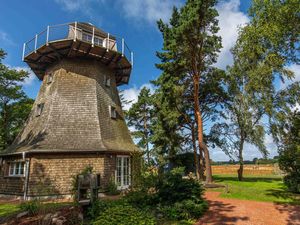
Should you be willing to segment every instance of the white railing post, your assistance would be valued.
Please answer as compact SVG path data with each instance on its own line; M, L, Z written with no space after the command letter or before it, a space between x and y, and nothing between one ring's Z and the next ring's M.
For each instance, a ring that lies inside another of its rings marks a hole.
M38 35L36 33L35 38L35 46L34 50L35 48L34 52L36 53L37 47L37 41Z
M23 52L22 57L22 61L24 61L25 53L26 43L24 43L23 46Z
M122 58L124 55L124 38L122 38Z
M93 26L92 40L92 47L94 47L94 42L95 34L94 36L95 31L95 27Z
M49 29L50 29L48 24L47 29L47 33L46 40L46 44L48 47L49 37Z
M74 38L74 43L76 41L77 35L77 22L75 22L75 28L74 33L75 31Z
M133 52L131 52L131 65L133 66L134 63L133 58Z
M108 32L107 42L106 46L107 50L108 53L109 49L109 44L110 40L109 42L110 38L109 40L110 34Z

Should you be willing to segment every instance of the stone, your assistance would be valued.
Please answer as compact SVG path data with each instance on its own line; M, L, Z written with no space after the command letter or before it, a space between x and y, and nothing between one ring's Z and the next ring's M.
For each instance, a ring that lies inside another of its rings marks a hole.
M18 219L22 217L26 216L30 213L27 211L19 213L16 217Z

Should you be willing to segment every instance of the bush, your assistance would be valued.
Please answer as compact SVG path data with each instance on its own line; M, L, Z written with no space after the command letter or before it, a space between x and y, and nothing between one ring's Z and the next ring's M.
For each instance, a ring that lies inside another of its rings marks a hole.
M114 224L123 225L152 225L156 224L154 217L150 214L144 211L141 211L125 203L121 204L120 205L120 201L119 204L114 204L107 207L105 211L101 212L99 217L92 223L95 225L116 225Z
M120 194L120 192L117 188L117 186L113 180L114 179L110 179L110 180L107 187L107 194L112 195L116 195Z
M290 191L300 193L300 113L298 112L293 116L291 120L287 125L288 128L284 129L288 131L283 135L283 144L284 142L283 148L280 149L279 156L279 163L280 169L284 171L286 175L284 178L284 182Z
M203 188L199 182L191 178L186 179L182 177L183 172L183 168L177 168L167 173L160 176L154 174L144 177L145 183L140 189L130 192L125 198L127 202L137 207L143 208L150 208L158 214L161 214L165 218L172 220L187 220L199 218L207 208L207 204L202 197L203 193Z
M29 201L21 203L20 208L22 211L26 211L30 214L28 215L34 215L38 214L39 210L42 206L41 202L37 200L31 200L33 201Z

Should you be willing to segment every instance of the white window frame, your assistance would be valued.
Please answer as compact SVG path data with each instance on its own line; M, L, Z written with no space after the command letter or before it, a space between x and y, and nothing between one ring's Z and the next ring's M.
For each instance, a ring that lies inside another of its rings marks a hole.
M47 77L47 84L49 84L53 82L53 73L49 73Z
M43 111L44 107L44 103L39 103L41 104L37 104L36 113L36 115L37 117L41 115Z
M25 161L15 161L17 162L11 161L13 162L9 162L8 175L11 177L24 177L26 172ZM22 171L24 173L19 173Z
M115 177L115 181L118 190L128 189L131 184L131 157L127 155L117 155L116 158L116 164ZM124 173L125 167L124 169L125 159L128 159L128 163L127 167L128 171L127 180L125 181ZM119 176L118 168L119 170L118 160L121 160L121 165L120 174ZM120 178L120 179L117 178L121 177ZM121 181L118 181L119 180Z
M110 117L114 119L118 118L117 117L117 112L115 107L114 106L110 106L109 109L110 113Z
M106 87L110 87L111 85L111 80L110 76L106 75L105 74L104 81L105 81L105 85Z

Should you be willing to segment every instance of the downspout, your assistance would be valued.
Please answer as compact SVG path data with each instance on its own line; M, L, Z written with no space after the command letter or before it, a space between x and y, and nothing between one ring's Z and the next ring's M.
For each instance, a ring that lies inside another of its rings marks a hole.
M28 183L29 179L29 162L30 162L28 158L26 161L26 152L24 152L22 153L23 159L24 161L25 159L25 175L24 190L24 194L23 199L26 200L27 200Z

